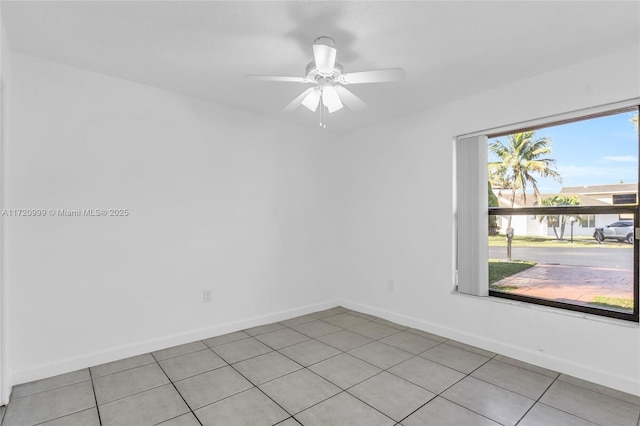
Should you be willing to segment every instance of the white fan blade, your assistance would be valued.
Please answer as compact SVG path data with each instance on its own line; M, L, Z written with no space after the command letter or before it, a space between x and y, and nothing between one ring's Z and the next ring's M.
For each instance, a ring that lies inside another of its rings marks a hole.
M245 77L246 79L263 81L286 82L291 82L304 83L311 82L306 78L298 77L276 76L252 75L246 75Z
M305 98L302 102L302 105L314 113L316 111L319 104L320 100L321 93L319 89L315 88L311 88L311 91L307 94Z
M392 69L387 69L367 71L344 74L344 83L349 84L376 83L383 82L402 81L406 76L406 72L401 68L390 68Z
M317 89L314 87L307 89L304 91L290 103L282 110L289 112L295 109L302 104L302 102L307 95Z
M318 43L323 43L324 38L319 38L313 46L314 59L317 70L322 74L328 75L333 73L336 57L336 49L330 45L324 44L315 44Z
M327 85L322 90L322 99L323 103L327 108L329 113L332 113L343 108L343 105L338 94L333 86Z
M344 104L352 110L359 111L366 108L366 103L350 91L342 86L339 85L334 86L335 90Z

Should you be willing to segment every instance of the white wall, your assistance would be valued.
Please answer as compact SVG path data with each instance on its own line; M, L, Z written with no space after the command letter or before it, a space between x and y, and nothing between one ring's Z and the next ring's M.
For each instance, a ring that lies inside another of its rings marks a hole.
M7 219L8 333L7 337L9 382L14 384L295 315L332 305L336 297L331 286L331 248L334 213L331 188L336 186L326 168L329 142L321 130L302 128L130 82L15 53L12 66L11 130L8 156L6 208L69 209L124 208L130 211L129 217L56 217ZM203 304L203 289L212 289L213 303Z
M343 254L346 259L341 285L347 305L544 366L640 395L640 327L620 321L587 318L583 315L528 305L460 295L452 293L454 264L453 232L454 226L453 139L459 135L623 100L640 97L640 64L638 50L628 50L458 101L435 109L353 133L342 144L345 214ZM395 292L389 292L386 285L389 280L395 280ZM415 96L429 96L427 92Z
M6 222L6 288L9 302L7 328L7 384L14 384L284 317L330 305L336 298L353 307L640 395L640 329L634 325L517 304L453 294L453 140L456 135L639 96L637 52L628 50L341 137L271 120L175 94L19 54L12 55L11 123L5 173L8 189L5 208L129 208L132 214L125 218L9 218ZM214 303L202 304L202 289L212 288ZM395 292L387 292L387 281L395 280Z
M9 79L10 71L11 53L1 17L2 11L2 6L0 3L0 211L4 208L6 193L6 180L3 171L5 167L5 160L4 149L8 125L7 119L8 117L7 98L9 94ZM0 403L6 400L9 395L6 384L5 365L6 358L5 354L6 350L6 344L5 340L6 334L6 300L4 288L5 278L5 260L4 262L5 249L4 245L5 241L4 237L5 219L0 216Z

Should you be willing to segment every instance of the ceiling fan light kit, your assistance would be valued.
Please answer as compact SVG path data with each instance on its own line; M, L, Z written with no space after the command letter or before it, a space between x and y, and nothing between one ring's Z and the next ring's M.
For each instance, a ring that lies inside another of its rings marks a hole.
M309 92L304 98L301 102L302 105L314 113L316 111L319 104L321 95L321 91L317 88L312 88ZM295 104L294 108L298 106Z
M313 112L317 111L320 105L321 122L319 126L324 127L324 108L330 113L340 110L345 105L356 112L366 107L366 103L354 94L344 86L352 84L391 82L403 80L406 74L402 68L396 68L366 71L351 73L344 73L342 65L336 62L337 50L333 39L323 36L317 38L313 44L313 59L306 67L306 77L267 76L263 75L249 75L245 78L256 80L279 82L295 82L315 85L304 91L283 109L290 112L301 105Z

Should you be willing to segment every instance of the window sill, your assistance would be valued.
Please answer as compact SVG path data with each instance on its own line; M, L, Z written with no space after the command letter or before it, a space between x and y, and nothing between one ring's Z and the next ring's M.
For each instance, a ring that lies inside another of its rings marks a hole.
M496 303L509 305L527 309L575 318L581 318L590 321L632 328L640 328L640 323L631 320L614 318L576 311L567 310L562 308L547 306L521 301L492 296L478 296L466 294L453 290L452 293L458 296L471 298L475 300L484 300L491 303Z

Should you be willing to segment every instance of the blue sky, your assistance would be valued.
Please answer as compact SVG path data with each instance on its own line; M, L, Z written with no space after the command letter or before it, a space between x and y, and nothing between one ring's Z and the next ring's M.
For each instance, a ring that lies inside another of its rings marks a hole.
M537 178L540 193L558 193L563 186L578 186L620 183L621 179L625 183L636 183L638 179L638 134L635 125L630 120L637 112L625 112L619 114L536 130L535 137L547 137L553 140L552 151L549 157L556 159L556 168L564 180L561 184L549 179ZM496 161L496 157L489 153L489 161ZM506 137L492 138L489 143L497 139L505 141Z

